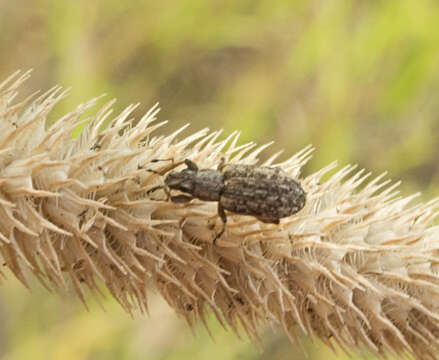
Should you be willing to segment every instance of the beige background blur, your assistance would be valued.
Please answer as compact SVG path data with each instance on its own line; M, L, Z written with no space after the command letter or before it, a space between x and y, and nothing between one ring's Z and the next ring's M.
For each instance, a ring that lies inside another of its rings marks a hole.
M159 118L171 121L163 131L170 132L188 122L192 124L188 133L207 127L214 129L225 128L225 135L236 129L242 130L242 141L275 142L266 155L285 148L285 158L311 142L317 149L314 158L305 170L305 175L332 161L357 163L377 174L388 169L390 178L403 180L402 192L407 195L421 190L426 200L439 194L438 148L439 138L439 7L434 0L343 1L237 0L135 1L0 0L0 81L17 69L34 68L34 74L23 89L23 96L38 89L46 90L56 84L72 88L69 98L63 101L52 114L52 121L81 102L105 92L108 99L118 97L117 112L132 103L142 102L135 115L139 116L157 101L162 104ZM105 312L91 298L89 313L72 294L54 295L33 282L31 293L9 275L0 288L0 360L49 359L304 359L301 348L290 344L279 329L265 332L262 347L245 339L241 341L222 329L212 317L210 325L215 342L202 327L193 333L171 312L161 298L151 296L149 317L138 314L132 319L110 298L103 302ZM320 344L305 340L309 359L341 359Z

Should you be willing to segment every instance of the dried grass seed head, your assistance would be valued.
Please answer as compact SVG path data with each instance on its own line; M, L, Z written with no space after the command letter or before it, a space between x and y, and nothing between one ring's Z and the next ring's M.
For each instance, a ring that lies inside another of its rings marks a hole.
M330 345L335 342L347 351L365 347L378 355L410 353L418 359L438 359L439 331L438 227L430 225L437 212L438 200L410 205L413 197L397 197L396 184L390 185L380 176L364 184L369 175L350 166L339 169L323 183L321 177L335 168L334 163L299 181L307 194L307 202L301 212L286 218L278 225L263 223L252 217L230 214L226 233L216 244L212 245L212 227L218 227L216 204L197 199L185 204L152 200L146 190L163 183L163 178L144 169L160 170L167 165L151 162L152 159L172 158L178 161L189 158L203 168L214 169L223 155L228 163L270 166L275 162L275 155L262 165L256 159L265 146L255 149L254 144L237 145L239 134L234 132L226 140L218 141L220 133L203 130L178 141L180 130L168 136L154 136L154 131L165 123L156 123L157 105L135 124L129 115L135 107L131 106L110 121L110 125L102 129L102 124L111 117L111 101L86 122L84 130L75 140L71 135L85 110L95 105L96 99L80 106L51 125L47 125L47 117L54 105L67 94L56 87L42 95L14 103L19 88L30 73L15 73L0 85L0 255L6 267L26 286L29 271L48 288L61 290L71 283L80 299L85 302L89 292L99 295L101 286L105 286L127 311L146 311L149 285L155 286L167 302L192 325L200 321L206 324L206 313L212 310L220 322L238 333L241 326L251 337L257 338L262 325L271 322L280 324L293 341L298 328ZM301 168L309 159L313 148L307 147L286 161L276 164L294 178L299 180Z

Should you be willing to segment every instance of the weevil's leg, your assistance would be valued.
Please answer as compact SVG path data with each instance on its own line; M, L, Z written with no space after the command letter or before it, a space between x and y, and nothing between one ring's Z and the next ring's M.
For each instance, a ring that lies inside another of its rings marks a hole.
M173 158L169 158L167 159L153 159L149 161L151 162L155 162L168 161L172 161L170 162L174 163L174 159Z
M170 191L169 190L166 186L162 185L158 185L150 189L146 192L147 195L160 189L163 189L166 195L166 200L164 201L168 201L171 197ZM161 200L156 200L159 201ZM152 200L154 200L153 198Z
M223 157L221 157L220 162L217 167L217 170L221 172L225 165L225 158Z
M185 203L189 202L194 199L194 197L185 195L179 195L175 196L171 196L170 198L172 202L177 203Z
M258 220L265 223L274 224L278 224L280 223L280 219L278 218L269 218L257 217Z
M196 163L189 159L185 159L184 162L188 169L189 169L196 172L197 170L198 172L198 165L197 167Z
M169 159L153 159L149 161L155 163L153 162L167 161L171 161L172 163L171 165L163 170L159 171L148 169L145 171L151 172L157 174L161 176L172 170L177 167L184 163L187 165L186 160L177 162L176 164L174 161L175 160L171 158Z
M148 196L151 193L156 191L157 190L165 188L165 186L163 185L159 185L157 186L156 186L148 190L146 193Z
M155 162L166 161L171 161L173 164L174 160L175 159L170 158L168 159L154 159L150 160L150 162L155 163ZM160 174L161 173L154 170L147 169L147 171L158 174ZM137 169L140 170L144 168L144 166L139 164L138 163Z
M156 174L161 176L165 174L167 172L159 171L161 172L154 170L150 169L146 169L146 171Z
M225 231L225 229L227 221L227 217L223 207L222 206L220 202L218 202L218 214L220 217L222 221L223 225L221 231L218 233L216 235L213 241L213 245L217 244L216 243L216 240L222 236Z

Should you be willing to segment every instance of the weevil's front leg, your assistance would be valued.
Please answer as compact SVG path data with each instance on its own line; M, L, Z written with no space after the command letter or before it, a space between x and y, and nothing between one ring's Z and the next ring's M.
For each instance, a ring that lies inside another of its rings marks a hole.
M220 161L217 167L217 170L220 172L222 172L223 167L224 169L225 163L225 158L223 157L221 157Z
M166 195L166 200L164 201L168 201L171 197L170 191L169 190L166 186L162 185L158 185L150 189L146 192L147 195L161 189L163 189ZM153 199L151 200L155 200L157 199ZM161 200L156 200L159 201Z
M183 161L184 163L187 167L189 169L196 172L198 171L198 165L197 167L196 163L189 159L186 159Z
M185 163L186 160L175 163L173 158L168 158L170 159L153 159L149 161L152 162L152 163L164 161L171 161L172 163L170 166L160 171L153 170L151 169L147 169L148 172L151 172L156 174L162 176L168 172L172 170L182 164Z
M225 231L226 224L227 222L227 217L225 212L219 200L218 205L218 215L219 215L221 219L223 224L222 228L219 233L217 233L213 241L213 245L217 244L216 243L216 240L222 236Z
M161 176L181 165L184 164L188 167L187 168L193 171L198 171L198 167L194 162L189 159L187 159L174 163L174 159L170 158L168 159L153 159L149 161L153 163L163 161L171 161L172 163L171 165L163 170L159 171L153 170L151 169L147 169L148 172L151 172L157 174Z

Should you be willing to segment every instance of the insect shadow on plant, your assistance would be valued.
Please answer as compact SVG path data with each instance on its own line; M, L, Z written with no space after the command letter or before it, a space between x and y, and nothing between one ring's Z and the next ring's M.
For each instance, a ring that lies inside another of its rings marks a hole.
M238 214L253 216L265 223L279 224L281 218L290 216L300 211L306 203L306 194L299 182L294 179L279 167L259 167L254 165L226 164L223 157L216 170L212 169L199 169L195 162L188 159L174 163L174 159L155 159L151 162L172 161L171 167L162 172L147 170L162 175L170 172L166 177L163 185L156 186L148 190L147 195L160 189L164 190L167 197L166 201L170 200L175 203L186 203L196 198L205 201L218 201L218 214L223 224L222 228L215 236L213 243L224 234L227 221L225 210ZM188 168L180 171L170 171L184 163ZM170 190L177 190L186 194L172 195Z

